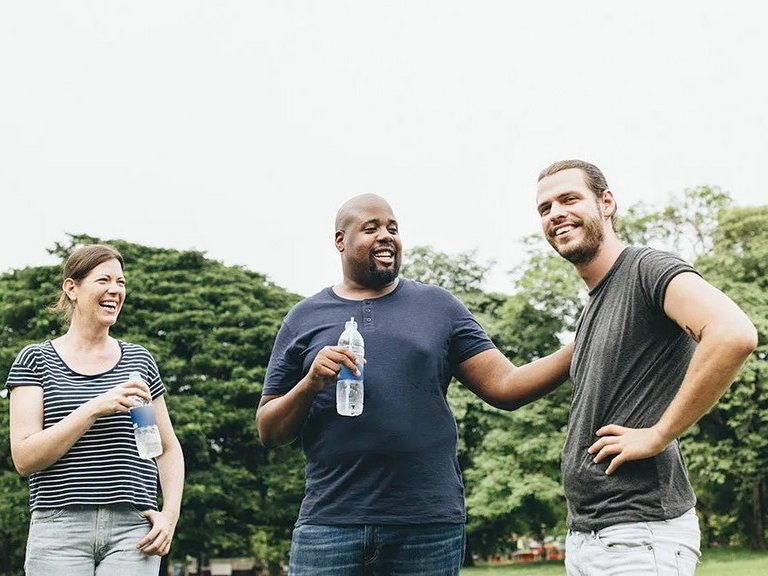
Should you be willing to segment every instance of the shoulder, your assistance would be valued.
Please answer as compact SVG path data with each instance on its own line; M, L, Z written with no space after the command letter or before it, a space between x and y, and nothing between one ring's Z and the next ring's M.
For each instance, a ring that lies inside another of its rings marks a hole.
M128 361L143 360L154 364L155 360L151 352L147 348L142 345L121 340L118 340L122 351L123 358Z
M406 278L401 278L400 282L402 283L400 290L404 295L435 299L439 301L459 301L451 292L446 289L436 285L423 283L419 281Z
M23 347L19 352L14 363L26 366L35 366L43 356L45 347L50 347L49 341L29 344Z
M314 294L301 300L293 305L286 314L283 323L295 321L296 318L302 318L307 314L315 311L322 307L323 305L333 301L333 296L329 293L330 289L326 288Z
M435 311L450 315L465 315L468 311L463 302L448 290L439 286L408 279L401 279L402 285L398 295L405 308L417 309L421 311Z
M665 267L681 265L692 268L691 264L687 262L680 256L670 252L649 247L631 247L627 249L632 250L635 255L635 258L639 266L654 267Z

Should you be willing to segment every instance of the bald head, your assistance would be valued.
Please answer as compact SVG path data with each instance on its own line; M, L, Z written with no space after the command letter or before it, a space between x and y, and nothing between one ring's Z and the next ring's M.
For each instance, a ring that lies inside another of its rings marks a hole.
M381 197L375 194L368 193L356 196L345 202L338 210L335 221L335 231L345 231L351 222L355 221L357 215L371 207L385 207L392 214L392 209L388 202Z

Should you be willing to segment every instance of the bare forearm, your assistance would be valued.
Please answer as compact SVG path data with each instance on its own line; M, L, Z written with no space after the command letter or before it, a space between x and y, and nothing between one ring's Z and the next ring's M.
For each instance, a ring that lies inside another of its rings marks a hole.
M483 400L498 408L509 410L513 410L538 398L551 391L567 379L573 351L572 343L552 354L520 367L515 367L501 352L494 348L480 353L459 365L458 376L461 381Z
M504 383L504 395L506 396L498 407L510 410L518 408L542 396L555 389L568 378L573 350L573 342L554 353L550 355L514 369Z
M256 417L260 440L264 446L273 447L287 444L297 438L306 419L315 396L316 392L310 388L308 377L304 378L296 386L283 396L262 399Z
M722 335L716 338L703 338L696 349L680 389L669 406L655 426L667 443L678 437L705 414L717 401L732 383L744 362L754 348L748 335L744 338L731 338L726 335Z
M162 512L170 514L177 521L180 513L185 473L185 465L182 450L177 438L173 435L162 453L156 460L158 469L163 500Z
M78 408L52 427L39 431L13 443L12 450L14 464L21 475L25 476L43 470L52 465L67 453L71 448L87 431L98 418L91 404L87 403Z

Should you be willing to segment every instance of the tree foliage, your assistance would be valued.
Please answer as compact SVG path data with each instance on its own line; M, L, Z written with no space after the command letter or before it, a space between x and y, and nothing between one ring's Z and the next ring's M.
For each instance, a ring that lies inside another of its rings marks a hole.
M704 519L704 535L710 544L736 544L764 550L768 515L768 362L768 206L724 210L719 213L718 226L711 237L712 249L696 261L696 265L709 281L722 290L738 303L752 320L758 331L758 348L747 361L733 384L718 403L686 436L691 473L698 489L699 502L698 508Z
M304 490L303 456L296 444L266 451L258 441L254 420L272 344L285 312L301 298L274 285L261 274L210 260L201 252L151 248L117 240L112 242L125 256L128 297L113 335L146 346L156 357L168 389L168 407L185 454L187 473L183 509L171 555L175 559L254 555L275 575L287 558L290 535ZM625 241L676 251L693 262L706 278L742 306L759 329L759 346L719 403L681 438L695 491L706 544L765 546L768 511L768 273L768 207L734 208L727 193L707 186L685 191L661 207L630 206L620 224ZM450 386L448 398L458 424L459 461L465 476L468 517L468 557L505 548L513 533L546 534L564 529L565 507L559 468L572 387L568 382L549 395L511 413L491 408L458 383ZM502 352L516 365L550 354L571 338L587 294L573 267L535 236L522 241L525 258L511 276L509 294L486 292L482 286L492 262L478 262L474 250L452 256L422 245L407 251L402 275L448 288L464 301ZM25 344L61 335L64 326L46 308L55 300L60 282L58 266L27 267L0 276L0 377L4 378L15 356ZM0 574L20 574L28 521L26 481L13 470L8 440L8 411L0 412ZM87 236L75 236L51 250L63 258L78 244L98 240Z
M302 460L295 447L267 452L258 441L254 418L274 337L285 313L300 298L272 284L263 275L210 260L200 252L156 249L116 240L111 242L125 257L128 294L120 319L113 329L113 336L146 346L155 356L166 384L169 411L184 452L187 470L183 507L172 552L173 559L251 555L255 535L266 528L284 540L289 537L303 491ZM62 334L63 326L45 308L54 301L60 283L58 267L30 267L0 276L0 375L4 379L16 354L26 344ZM13 492L14 496L0 500L0 520L8 514L16 520L0 524L8 565L21 567L26 513L26 483L12 471L8 441L7 409L0 416L0 459L7 464L0 478L0 493ZM88 236L73 236L68 244L58 245L52 251L63 257L77 244L98 241Z

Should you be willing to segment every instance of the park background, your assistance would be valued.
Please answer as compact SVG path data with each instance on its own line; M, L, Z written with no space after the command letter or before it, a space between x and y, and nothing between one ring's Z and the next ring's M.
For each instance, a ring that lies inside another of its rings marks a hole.
M450 287L478 315L504 353L518 363L546 353L569 336L584 293L574 272L531 237L538 229L534 198L537 171L556 160L578 156L602 167L618 200L628 239L681 252L748 311L760 330L760 347L724 401L682 440L699 496L707 546L761 547L765 537L765 264L765 169L768 152L768 77L761 73L768 44L764 29L768 5L698 1L625 3L552 0L526 4L489 0L338 1L143 1L44 0L0 5L0 192L3 220L0 229L0 371L6 371L22 344L57 334L61 327L44 310L58 285L56 270L69 245L86 237L117 241L128 257L129 297L115 334L145 344L160 361L191 471L174 559L251 555L274 567L280 564L304 481L297 447L265 452L256 441L253 417L272 340L287 307L341 277L331 224L340 203L359 192L378 192L393 204L408 253L408 275ZM507 547L510 533L562 532L564 512L557 467L569 394L567 384L549 398L510 416L485 407L458 385L450 389L459 428L470 518L470 547L478 556ZM8 459L7 422L0 423L2 570L17 569L26 527L26 487Z
M202 568L213 558L251 557L266 573L279 574L287 559L291 532L303 492L303 458L298 443L267 451L258 441L254 418L272 345L284 313L303 297L272 283L264 274L208 258L202 252L154 248L120 240L73 235L51 248L62 260L76 244L107 240L125 255L128 296L113 335L146 346L158 359L168 391L167 404L186 458L187 472L183 504L170 561ZM768 509L768 361L768 205L735 207L729 194L716 187L702 186L681 191L662 206L632 205L618 223L626 242L667 248L687 257L712 282L740 304L759 328L759 345L720 402L682 436L681 443L696 493L704 548L765 550ZM459 460L465 479L468 516L466 563L496 557L509 559L520 534L543 541L546 536L562 537L565 531L565 507L558 464L567 421L571 387L568 382L544 398L513 412L500 411L485 404L456 382L449 389L449 400L459 428ZM420 245L407 250L403 276L443 286L459 296L478 318L501 351L517 365L553 352L571 337L585 297L584 285L569 263L553 253L538 235L521 239L527 257L514 273L509 294L482 289L490 264L478 261L473 251L451 254ZM0 276L0 378L4 378L16 354L24 345L60 334L60 320L45 308L56 299L59 265L25 267ZM0 574L16 575L21 567L28 519L26 481L13 470L8 441L8 411L0 414ZM768 558L760 556L762 571Z

